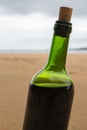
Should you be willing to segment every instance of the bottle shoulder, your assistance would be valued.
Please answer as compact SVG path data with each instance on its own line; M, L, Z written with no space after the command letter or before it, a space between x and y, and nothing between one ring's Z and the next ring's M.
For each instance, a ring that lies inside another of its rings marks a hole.
M31 84L32 84L44 87L62 87L69 86L73 84L72 81L71 77L67 74L65 70L60 71L58 72L50 70L44 70L44 69L40 71L36 74L35 75L32 79Z

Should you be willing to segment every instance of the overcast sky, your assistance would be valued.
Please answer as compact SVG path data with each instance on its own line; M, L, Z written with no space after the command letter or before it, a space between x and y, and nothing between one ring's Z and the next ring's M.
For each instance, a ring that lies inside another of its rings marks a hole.
M75 48L75 47L84 48L86 47L87 49L87 35L86 37L87 31L87 26L86 28L87 22L87 0L77 1L75 0L30 0L0 0L0 50L28 50L34 50L32 49L38 50L42 49L46 50L51 47L50 46L52 38L53 32L53 28L54 24L57 19L59 12L59 7L62 6L68 6L72 8L73 8L73 16L71 21L73 24L73 28L70 47ZM83 18L81 17L84 16Z
M87 0L0 0L0 13L3 14L29 14L35 12L42 12L50 14L55 16L55 14L56 16L59 9L60 6L69 6L73 8L74 10L74 15L87 15Z

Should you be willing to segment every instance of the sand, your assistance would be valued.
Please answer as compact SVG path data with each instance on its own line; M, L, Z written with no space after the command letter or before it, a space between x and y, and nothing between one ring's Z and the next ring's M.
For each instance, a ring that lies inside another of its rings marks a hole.
M43 67L47 60L47 54L0 54L0 130L22 130L23 121L24 117L25 108L26 104L27 96L29 84L32 77L35 73ZM68 130L87 130L87 54L69 54L67 58L67 68L68 72L71 76L73 80L75 88L75 93L70 121Z

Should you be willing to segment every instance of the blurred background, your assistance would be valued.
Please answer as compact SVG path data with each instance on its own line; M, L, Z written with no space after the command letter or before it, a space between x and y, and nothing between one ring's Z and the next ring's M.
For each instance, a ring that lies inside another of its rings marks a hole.
M69 45L69 51L76 52L87 52L87 35L86 37L87 31L87 1L85 0L79 2L74 0L73 1L69 0L61 0L63 1L53 0L49 1L45 0L35 0L0 0L0 52L47 52L49 51L52 39L53 31L53 27L56 20L58 19L59 9L60 6L68 6L73 8L73 14L71 22L73 23L73 29Z

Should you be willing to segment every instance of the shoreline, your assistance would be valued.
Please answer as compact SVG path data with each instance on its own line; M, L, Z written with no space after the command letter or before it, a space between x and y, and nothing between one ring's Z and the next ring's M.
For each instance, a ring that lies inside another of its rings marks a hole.
M14 53L20 53L18 54L22 53L20 54L24 53L26 54L35 53L42 53L40 54L45 53L49 53L50 51L50 49L45 49L47 50L0 50L0 54L12 53L16 54ZM79 53L83 53L86 54L87 52L87 48L86 47L84 48L72 48L68 49L68 53L77 53L75 54Z

